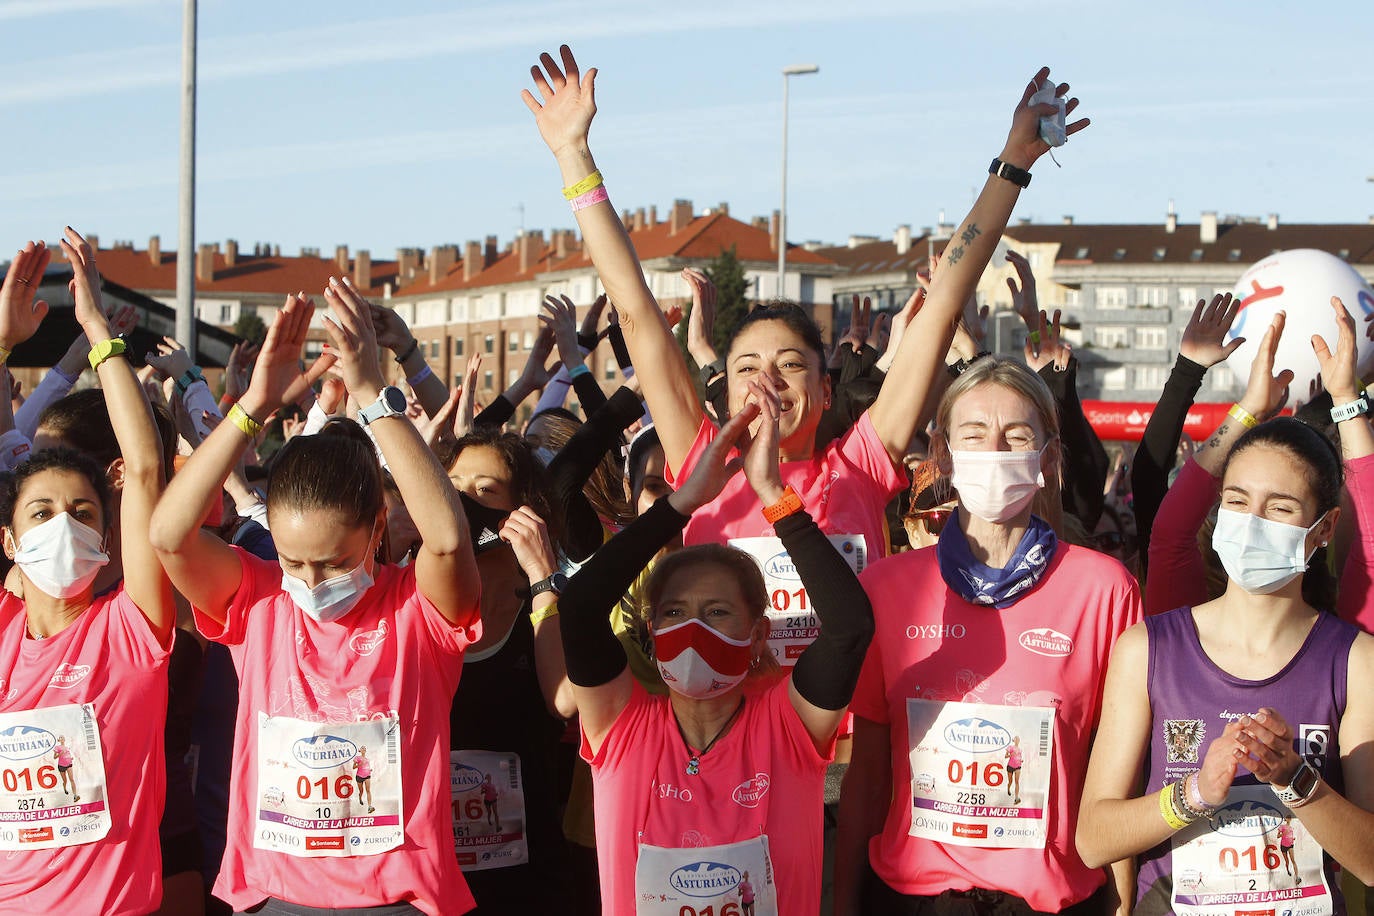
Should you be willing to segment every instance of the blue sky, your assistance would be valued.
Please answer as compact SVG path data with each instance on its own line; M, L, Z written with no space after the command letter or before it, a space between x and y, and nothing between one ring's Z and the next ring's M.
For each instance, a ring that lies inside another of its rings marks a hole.
M1186 222L1205 209L1258 215L1277 211L1285 221L1364 222L1374 209L1374 51L1374 2L1149 3L966 0L938 5L914 0L787 0L408 2L201 0L198 238L275 242L285 251L347 243L387 257L396 249L513 233L522 224L545 229L572 225L555 168L518 96L538 51L564 40L601 73L592 141L616 204L624 209L690 198L700 208L728 200L736 217L768 213L778 199L781 66L819 63L821 73L792 80L789 238L841 240L851 233L888 234L896 224L930 225L942 208L957 220L1000 146L1021 86L1042 62L1072 84L1094 126L1059 153L1062 170L1045 158L1017 213L1038 221L1160 221L1171 197ZM175 240L181 0L0 0L0 120L0 246L57 234L64 223L143 245L156 232L170 248Z

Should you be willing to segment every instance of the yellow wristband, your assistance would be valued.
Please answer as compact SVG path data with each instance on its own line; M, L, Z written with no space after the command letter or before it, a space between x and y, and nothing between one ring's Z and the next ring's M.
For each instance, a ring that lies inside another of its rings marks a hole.
M570 201L604 184L601 172L597 170L575 184L564 188L562 192L565 199Z
M1175 808L1173 800L1174 786L1172 782L1164 786L1158 794L1159 807L1161 815L1168 826L1174 830L1181 830L1189 826L1190 822L1181 817Z
M88 356L89 364L94 371L109 358L122 355L126 352L126 345L123 339L115 337L97 343L91 350Z
M1238 421L1248 429L1252 429L1259 425L1259 420L1252 414L1238 403L1232 405L1227 414Z
M229 409L226 419L248 436L252 438L257 436L263 428L262 424L253 418L236 403Z
M6 364L10 356L12 351L0 345L0 367Z
M547 607L540 610L533 611L529 614L532 625L536 627L541 623L549 618L558 616L559 612L557 600Z

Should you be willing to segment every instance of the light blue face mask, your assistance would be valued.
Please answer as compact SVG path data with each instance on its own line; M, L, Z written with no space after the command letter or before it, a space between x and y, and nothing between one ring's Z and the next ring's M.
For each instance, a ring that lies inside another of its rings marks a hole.
M366 558L363 563L348 573L325 580L312 588L302 580L283 572L282 588L303 612L319 623L329 623L340 619L351 611L375 581L366 570Z

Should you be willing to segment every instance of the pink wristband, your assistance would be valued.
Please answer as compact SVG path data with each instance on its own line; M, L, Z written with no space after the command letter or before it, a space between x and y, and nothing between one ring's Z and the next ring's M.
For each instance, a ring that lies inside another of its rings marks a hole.
M577 197L571 201L571 208L574 212L609 200L609 196L605 185L601 185Z

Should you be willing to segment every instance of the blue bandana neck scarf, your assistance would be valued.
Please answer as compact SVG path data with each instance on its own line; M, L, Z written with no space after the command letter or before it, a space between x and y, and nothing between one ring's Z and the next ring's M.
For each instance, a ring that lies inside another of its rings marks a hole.
M1032 515L1028 527L1008 564L1003 569L988 567L975 560L963 531L956 519L945 525L936 546L937 558L942 578L948 587L970 603L1002 609L1010 606L1031 590L1044 574L1057 549L1057 537L1047 522Z

